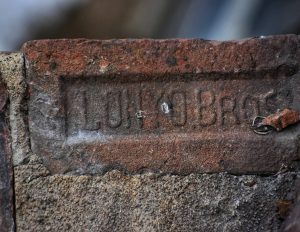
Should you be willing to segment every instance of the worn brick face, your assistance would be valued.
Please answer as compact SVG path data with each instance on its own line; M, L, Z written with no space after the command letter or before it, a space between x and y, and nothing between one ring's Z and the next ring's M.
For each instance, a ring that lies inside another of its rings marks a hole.
M133 173L149 170L168 173L188 174L195 172L200 173L227 172L240 174L249 173L274 173L300 157L298 147L299 125L294 125L279 133L272 133L266 136L256 135L250 128L252 119L258 115L265 116L284 108L300 109L299 48L299 37L291 35L249 39L241 41L220 42L199 40L111 40L107 41L87 40L52 40L32 41L25 44L22 49L25 54L30 97L29 104L29 123L32 151L40 157L52 173L76 172L81 173L101 173L111 169L118 169Z

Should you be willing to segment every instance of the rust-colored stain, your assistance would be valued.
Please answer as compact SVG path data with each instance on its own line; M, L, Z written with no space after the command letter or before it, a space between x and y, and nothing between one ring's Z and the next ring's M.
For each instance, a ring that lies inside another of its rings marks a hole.
M264 125L267 125L272 127L278 131L280 131L285 128L298 122L299 122L299 113L296 111L289 109L284 109L268 116L264 119L263 119L261 123Z
M278 171L282 165L288 165L294 160L299 159L298 146L299 126L291 127L278 134L274 133L262 137L251 132L251 122L256 115L271 115L279 109L292 108L299 112L300 108L299 48L299 37L292 35L223 42L196 40L110 40L106 41L78 39L74 40L47 40L27 42L23 47L27 66L27 81L30 87L29 114L29 125L33 152L42 157L44 162L53 173L75 172L84 173L98 173L115 168L132 173L148 170L160 172L186 174L194 172L203 173L223 172L238 173L272 173Z
M13 176L12 165L11 161L12 157L11 151L9 145L9 135L8 126L6 122L5 115L3 111L6 103L8 94L4 85L0 83L0 231L14 231L14 226L13 211L14 207L13 200L13 191L12 182Z
M282 219L285 219L287 216L292 207L292 202L288 200L278 200L276 203L277 208L278 212L278 216Z
M288 216L282 225L280 232L300 232L300 190L299 185L296 186L298 187L297 192L298 196L297 197L294 204L292 206L291 203L285 202L280 203L281 207L283 210L285 216L288 215Z

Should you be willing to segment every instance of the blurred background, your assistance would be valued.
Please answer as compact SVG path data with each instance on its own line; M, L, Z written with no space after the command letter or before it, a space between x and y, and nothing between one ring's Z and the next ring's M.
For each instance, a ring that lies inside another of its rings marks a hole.
M50 38L96 38L100 39L123 38L200 38L218 40L225 40L266 35L289 33L300 34L300 0L11 0L0 0L0 51L9 51L18 50L24 41L35 39Z

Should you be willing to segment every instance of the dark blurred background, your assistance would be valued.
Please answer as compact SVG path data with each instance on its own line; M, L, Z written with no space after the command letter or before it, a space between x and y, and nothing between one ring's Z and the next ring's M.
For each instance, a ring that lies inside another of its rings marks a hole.
M300 0L11 0L0 0L0 50L5 51L18 50L23 42L34 39L51 38L96 38L100 39L123 38L200 38L218 40L238 39L248 37L288 33L300 34Z

